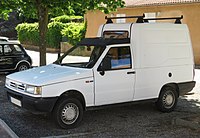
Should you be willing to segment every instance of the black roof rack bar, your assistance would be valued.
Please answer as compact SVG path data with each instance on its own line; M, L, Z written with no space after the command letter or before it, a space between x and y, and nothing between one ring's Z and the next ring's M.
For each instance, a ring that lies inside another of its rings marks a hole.
M175 19L175 24L181 24L181 19L183 19L183 15L180 17L176 17L162 18L148 18L142 19L145 21L143 22L148 22L150 20L170 20Z
M174 19L175 20L175 24L181 24L181 19L183 19L183 15L180 17L176 17L162 18L145 18L145 14L141 15L143 16L132 16L118 17L109 17L105 16L106 21L107 20L106 24L113 23L112 19L118 19L133 18L137 18L136 24L137 23L145 23L149 21L150 20L173 20Z
M132 18L137 18L136 24L137 23L143 23L144 21L143 20L145 16L144 14L141 16L132 16L118 17L109 17L105 16L106 21L107 20L106 24L113 23L112 19L119 19Z

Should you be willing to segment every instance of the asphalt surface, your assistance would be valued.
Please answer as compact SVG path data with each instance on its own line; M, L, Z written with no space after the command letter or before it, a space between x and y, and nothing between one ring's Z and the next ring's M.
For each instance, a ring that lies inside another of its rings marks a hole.
M158 111L155 106L153 102L144 102L126 106L109 108L93 111L89 111L85 112L82 123L77 128L68 130L62 129L55 125L51 116L52 115L36 115L29 112L21 109L13 105L7 101L6 94L4 90L5 76L4 74L0 74L0 118L21 138L53 137L57 137L61 138L66 137L86 137L84 138L93 137L137 137L141 138L146 137L160 137L164 138L175 137L185 137L183 138L192 137L199 137L200 131L199 129L191 129L190 127L178 125L172 122L178 118L189 118L189 119L200 116L200 80L197 85L197 86L188 96L180 97L178 102L177 107L174 112L168 113L163 113ZM199 77L199 69L198 71L197 77Z

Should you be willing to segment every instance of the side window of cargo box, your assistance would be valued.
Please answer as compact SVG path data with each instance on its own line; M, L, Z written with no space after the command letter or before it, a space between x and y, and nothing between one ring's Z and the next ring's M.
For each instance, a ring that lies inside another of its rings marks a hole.
M132 68L131 57L130 47L128 46L126 47L114 47L109 50L103 61L103 65L105 70L115 70L124 69L128 69Z
M129 34L128 31L104 31L103 34L103 38L110 38L121 39L128 38Z

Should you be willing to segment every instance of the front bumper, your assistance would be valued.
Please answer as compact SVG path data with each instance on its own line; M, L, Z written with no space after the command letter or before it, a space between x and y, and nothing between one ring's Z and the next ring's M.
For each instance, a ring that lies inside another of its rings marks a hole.
M24 108L32 112L50 112L52 111L55 104L58 98L59 97L42 98L40 96L40 98L28 96L23 94L17 93L14 91L7 88L5 88L5 89L7 93L7 97L10 102L22 108Z
M180 96L184 95L192 90L195 86L196 82L194 81L189 81L191 82L178 83L179 93Z

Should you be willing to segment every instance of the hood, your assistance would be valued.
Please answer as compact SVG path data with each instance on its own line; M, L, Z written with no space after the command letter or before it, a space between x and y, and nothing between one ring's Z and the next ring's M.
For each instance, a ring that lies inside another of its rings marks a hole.
M57 83L66 81L70 81L84 78L93 77L92 69L79 68L63 66L54 64L50 64L50 65L39 67L27 70L20 72L14 73L7 76L7 78L12 80L24 83L31 85L37 86L48 85L53 83Z

